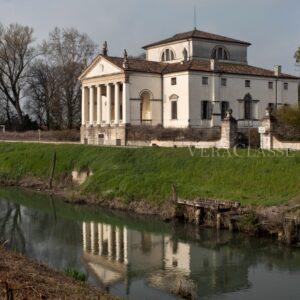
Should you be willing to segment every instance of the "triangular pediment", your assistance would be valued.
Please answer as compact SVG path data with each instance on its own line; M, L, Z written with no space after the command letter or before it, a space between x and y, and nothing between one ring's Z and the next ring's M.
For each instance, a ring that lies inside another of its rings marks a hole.
M122 72L122 69L115 65L111 62L104 58L103 56L99 55L99 56L95 58L93 62L90 65L83 73L80 77L79 79L81 80L91 78L104 76L105 75L118 74Z

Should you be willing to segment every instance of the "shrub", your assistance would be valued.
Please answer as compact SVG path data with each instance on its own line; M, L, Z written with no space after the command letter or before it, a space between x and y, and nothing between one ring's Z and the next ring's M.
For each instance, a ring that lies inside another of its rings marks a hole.
M161 126L154 126L156 127L148 126L129 126L127 130L127 136L128 140L138 141L139 140L149 141L153 140L170 141L212 141L220 139L220 127L212 128L206 128L202 129L192 128L165 128Z
M285 106L279 109L278 109L276 113L275 114L276 119L275 130L276 135L281 139L286 140L296 141L300 141L300 107L295 107Z
M255 234L259 231L259 221L255 213L255 212L252 211L248 213L244 215L243 215L238 219L237 224L238 230L244 232Z
M64 271L65 275L78 281L86 281L87 277L86 279L86 274L73 268L69 267L67 267Z

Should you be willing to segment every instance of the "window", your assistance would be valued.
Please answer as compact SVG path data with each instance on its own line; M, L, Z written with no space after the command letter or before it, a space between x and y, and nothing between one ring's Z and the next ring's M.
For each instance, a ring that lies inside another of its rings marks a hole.
M244 99L244 119L247 120L251 120L252 118L252 98L250 94L247 94Z
M175 55L174 53L171 49L168 49L164 50L164 51L162 55L162 61L171 61L175 59Z
M201 104L201 116L202 120L210 120L211 118L211 102L209 101L202 101Z
M222 101L221 104L221 117L223 120L226 116L226 114L229 108L229 102L227 101Z
M176 85L177 83L177 79L178 78L174 77L172 78L171 79L171 85Z
M227 60L229 59L229 55L228 51L225 47L221 46L219 46L215 48L214 49L212 52L211 58L214 59L223 60Z
M177 101L171 101L171 119L173 120L177 119Z
M221 86L226 87L227 85L227 79L225 78L221 78Z
M273 82L269 82L268 84L268 88L271 89L273 89Z
M202 85L208 85L208 77L202 77Z
M250 88L251 86L251 81L249 80L245 80L245 87Z
M284 85L284 90L288 90L288 83L285 82Z
M271 112L275 111L276 107L275 103L268 103L268 107L271 111Z

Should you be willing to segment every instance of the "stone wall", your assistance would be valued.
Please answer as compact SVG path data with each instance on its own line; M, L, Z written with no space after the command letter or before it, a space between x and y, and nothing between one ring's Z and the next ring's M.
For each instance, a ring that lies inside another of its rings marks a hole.
M275 132L274 128L275 120L273 116L271 115L269 110L266 111L266 116L262 119L261 124L260 130L261 144L261 148L271 150L269 149L285 150L289 150L287 149L300 151L300 141L284 141L280 140L275 136Z
M227 112L227 117L222 121L221 128L221 136L219 139L211 141L210 140L194 141L159 140L155 139L149 141L135 140L128 140L128 127L124 126L108 126L104 127L98 126L81 126L81 144L99 145L122 146L129 146L142 147L148 146L171 147L185 147L208 148L219 148L228 149L232 148L236 145L237 131L237 122L232 116L232 112L231 110Z
M127 145L126 144L126 127L124 126L108 126L104 127L98 126L82 126L81 129L81 144L100 145L123 146Z

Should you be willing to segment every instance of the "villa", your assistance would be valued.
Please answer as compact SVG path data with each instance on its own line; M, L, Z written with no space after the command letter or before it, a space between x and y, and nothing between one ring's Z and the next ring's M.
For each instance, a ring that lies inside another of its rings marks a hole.
M237 121L239 129L247 128L251 122L252 127L260 127L260 120L265 114L266 107L276 108L285 105L296 105L298 101L298 90L299 78L282 72L281 66L275 66L273 71L249 65L247 54L250 43L239 40L196 30L178 34L170 38L144 46L146 53L146 59L129 58L125 49L123 57L113 57L108 55L108 43L104 42L102 54L98 55L86 69L80 77L82 84L82 118L81 139L83 143L97 144L113 140L122 140L122 129L128 125L136 126L143 125L155 126L160 125L166 128L210 128L219 127L229 108L233 111L233 116Z

